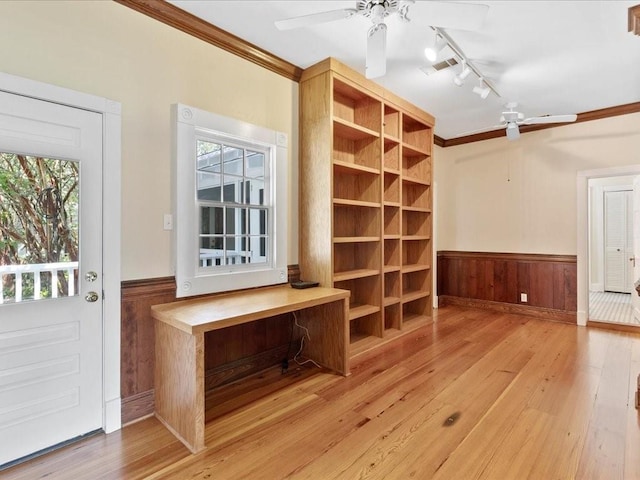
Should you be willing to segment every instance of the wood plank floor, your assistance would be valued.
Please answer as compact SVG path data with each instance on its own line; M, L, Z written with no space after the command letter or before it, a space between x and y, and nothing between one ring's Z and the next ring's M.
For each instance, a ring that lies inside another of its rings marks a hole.
M0 473L2 479L286 479L528 479L640 479L640 418L634 404L637 376L640 372L640 334L583 328L524 316L453 307L439 309L434 324L385 349L384 353L359 361L348 379L315 370L303 370L282 376L275 370L210 395L206 430L207 450L193 456L153 417L109 435L99 435Z

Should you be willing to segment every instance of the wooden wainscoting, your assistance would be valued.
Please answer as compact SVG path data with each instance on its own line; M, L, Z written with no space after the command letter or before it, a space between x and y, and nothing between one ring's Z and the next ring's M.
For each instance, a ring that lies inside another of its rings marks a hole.
M571 323L576 323L577 301L577 261L575 255L557 255L471 252L461 251L441 251L437 253L438 296L440 305L452 304L494 309L500 311L529 314L545 318ZM527 302L521 302L521 293L527 294Z
M122 422L126 424L154 413L154 325L150 310L152 305L176 301L174 276L160 278L125 281L121 283L121 372ZM291 337L291 315L281 315L262 321L225 329L207 336L205 340L207 344L205 361L207 389L222 385L280 363L288 351ZM289 281L299 280L300 271L298 265L292 265L287 268Z

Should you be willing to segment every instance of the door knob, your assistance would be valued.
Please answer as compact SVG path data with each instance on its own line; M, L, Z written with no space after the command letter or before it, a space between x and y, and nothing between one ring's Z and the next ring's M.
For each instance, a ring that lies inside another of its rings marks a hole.
M85 295L85 300L88 302L93 303L97 301L99 297L97 293L93 291L89 292Z
M633 267L635 267L635 257L631 257L630 256L629 261L633 262Z
M94 282L97 278L97 273L94 271L90 271L85 274L85 280L88 282Z

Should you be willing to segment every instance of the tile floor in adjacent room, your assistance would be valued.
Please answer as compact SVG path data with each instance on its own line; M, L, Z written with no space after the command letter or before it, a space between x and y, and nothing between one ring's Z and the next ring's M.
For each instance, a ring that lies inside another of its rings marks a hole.
M593 321L598 321L615 323L629 325L636 325L640 326L640 322L634 320L631 302L631 294L608 292L595 292L591 291L589 294L589 319Z

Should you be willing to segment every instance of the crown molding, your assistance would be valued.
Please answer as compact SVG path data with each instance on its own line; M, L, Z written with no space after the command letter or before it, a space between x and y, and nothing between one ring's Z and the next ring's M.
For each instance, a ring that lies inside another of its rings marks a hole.
M627 104L585 112L578 114L576 122L522 126L520 128L520 133L526 133L550 128L554 128L584 122L602 119L622 115L640 112L640 102ZM504 129L499 129L466 136L448 139L442 139L442 147L449 147L491 139L505 136Z
M113 0L116 2L127 7L211 44L291 80L299 82L302 73L302 69L238 37L215 26L183 10L164 0Z

